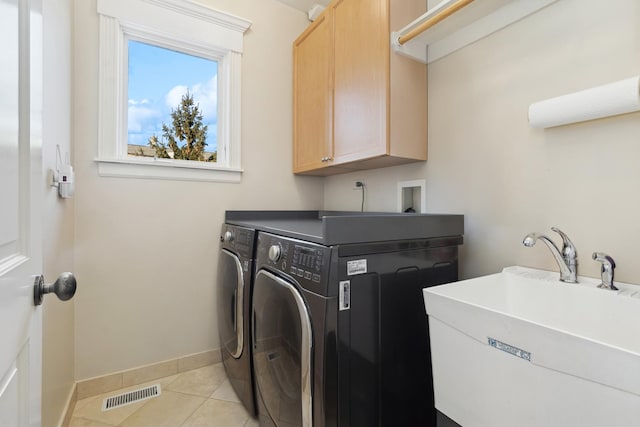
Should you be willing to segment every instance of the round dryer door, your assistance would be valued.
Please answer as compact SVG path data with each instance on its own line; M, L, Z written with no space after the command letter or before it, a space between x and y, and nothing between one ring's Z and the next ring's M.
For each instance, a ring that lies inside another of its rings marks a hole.
M300 293L295 286L283 279L265 270L260 270L255 278L253 300L253 357L259 403L259 407L267 412L273 423L277 425L292 425L310 427L312 422L311 369L311 354L312 332L308 311ZM258 411L262 421L264 414Z
M223 248L220 253L219 262L218 284L217 293L218 315L218 323L221 345L233 358L238 358L242 355L244 338L243 333L243 306L244 284L244 276L241 264L239 258L234 254Z

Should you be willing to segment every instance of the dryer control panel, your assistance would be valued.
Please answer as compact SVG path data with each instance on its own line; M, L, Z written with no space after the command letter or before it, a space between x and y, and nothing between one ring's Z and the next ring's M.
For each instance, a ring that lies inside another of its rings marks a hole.
M223 224L220 235L220 248L228 249L236 253L243 258L253 259L253 251L255 230L250 229L233 225Z
M330 248L312 243L273 235L260 232L258 244L258 256L260 264L265 263L269 266L278 270L300 283L305 288L324 295L326 287L326 278L328 274L328 267L330 256Z

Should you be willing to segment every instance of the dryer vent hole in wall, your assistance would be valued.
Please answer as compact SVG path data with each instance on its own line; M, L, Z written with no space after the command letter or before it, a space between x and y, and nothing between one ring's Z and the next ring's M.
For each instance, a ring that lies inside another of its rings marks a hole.
M426 213L426 180L414 180L412 181L406 181L398 182L398 211L408 213Z
M131 404L156 397L160 396L161 392L160 384L156 384L151 386L135 390L110 397L104 399L102 407L102 412Z

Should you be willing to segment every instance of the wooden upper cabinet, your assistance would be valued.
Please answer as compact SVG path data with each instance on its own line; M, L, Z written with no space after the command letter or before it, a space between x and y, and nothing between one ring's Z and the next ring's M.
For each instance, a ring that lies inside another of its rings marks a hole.
M387 2L366 0L340 0L333 5L335 43L334 54L334 163L342 163L387 154L387 97L389 48Z
M294 43L294 172L315 175L327 175L425 160L427 155L427 73L425 65L393 53L390 48L390 29L425 11L427 3L423 0L333 0L323 13ZM328 88L326 96L320 97L318 93Z
M332 23L323 14L294 42L294 142L294 173L323 168L328 158L332 158L332 123L330 119L332 115L332 51L333 38Z

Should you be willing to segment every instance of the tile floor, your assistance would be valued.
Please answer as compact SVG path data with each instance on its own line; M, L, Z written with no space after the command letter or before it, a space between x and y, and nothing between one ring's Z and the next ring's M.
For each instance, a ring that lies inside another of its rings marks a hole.
M113 426L132 427L257 427L259 422L249 416L235 394L226 376L223 365L219 363L138 385L91 397L77 401L69 427L109 427ZM161 396L103 412L101 409L104 398L153 384L161 384Z

